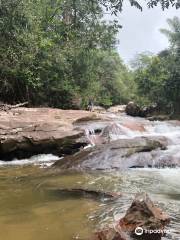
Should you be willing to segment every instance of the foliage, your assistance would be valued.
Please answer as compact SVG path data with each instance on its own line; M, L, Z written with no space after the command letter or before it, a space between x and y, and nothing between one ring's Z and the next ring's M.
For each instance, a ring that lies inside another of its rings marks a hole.
M173 19L168 19L171 30L160 30L168 36L170 43L170 48L161 52L155 56L147 54L142 54L138 56L134 62L133 66L135 69L135 80L137 84L137 93L141 102L152 103L157 103L161 109L168 110L170 106L172 112L180 113L180 105L179 107L180 99L180 60L179 56L180 44L180 21L178 17L174 17Z
M0 28L1 32L0 41L0 100L11 103L28 100L33 105L46 105L66 108L72 107L74 99L81 99L84 106L91 96L99 103L105 105L109 105L116 101L117 88L119 75L117 73L122 67L122 71L129 72L122 63L118 55L114 53L114 48L116 41L116 33L120 27L117 21L107 23L103 19L102 9L96 0L91 4L81 0L71 0L67 1L59 0L31 0L27 1L19 0L8 0L1 1L0 8L1 17L0 20ZM111 91L107 88L111 86Z
M155 7L159 5L160 5L163 10L168 9L171 5L171 7L175 7L176 9L180 8L180 1L178 0L145 0L147 4L148 7L151 8ZM123 6L125 1L123 0L99 0L100 3L105 6L107 10L111 10L114 15L115 13L115 16L118 12L123 10ZM141 10L141 11L143 10L142 5L142 1L138 0L128 0L128 1L132 7L133 6Z
M124 103L135 97L134 92L136 87L133 80L133 74L124 64L115 50L116 40L116 35L120 27L121 27L116 19L110 22L105 21L103 17L104 6L114 14L122 10L123 4L123 0L116 1L112 0L91 0L87 1L83 0L0 0L0 100L5 102L12 103L27 101L33 105L44 105L65 108L86 106L89 98L92 98L96 103L104 106L108 106L114 104ZM149 7L152 7L160 3L163 8L169 7L169 3L175 7L178 7L178 1L148 1ZM141 9L139 1L129 0L131 5ZM174 68L173 76L177 76L178 69Z

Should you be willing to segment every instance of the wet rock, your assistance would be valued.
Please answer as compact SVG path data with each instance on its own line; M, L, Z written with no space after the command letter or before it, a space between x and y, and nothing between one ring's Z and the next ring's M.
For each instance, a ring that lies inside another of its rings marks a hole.
M121 124L123 125L123 126L133 131L143 132L147 131L146 130L143 124L133 121L127 121Z
M87 143L80 141L80 137L84 135L84 131L81 129L75 129L74 124L76 122L80 119L85 121L88 119L96 118L98 116L96 114L84 111L69 110L65 110L46 108L18 108L12 110L8 112L1 112L0 117L0 159L4 159L9 160L16 157L19 158L28 157L40 153L52 153L60 155L63 154L71 154L75 152L80 148Z
M135 198L132 204L125 214L125 216L114 224L114 227L110 227L96 232L91 240L129 240L133 239L148 240L160 240L163 235L163 231L165 226L169 224L170 220L169 216L166 214L152 202L148 195L144 193L139 193Z
M166 214L152 202L148 195L144 193L145 194L139 193L141 194L138 194L130 207L127 211L125 216L119 221L118 226L122 231L127 232L132 236L139 239L149 239L154 240L159 239L163 236L163 232L164 228L170 221L170 217Z
M112 140L118 139L121 135L124 136L126 136L128 133L128 129L124 127L124 126L117 123L113 123L105 127L102 131L102 132L99 137L101 137L102 141L101 141L102 143L109 142Z
M93 112L104 113L106 112L106 109L100 106L94 106L93 108Z
M117 231L113 228L106 228L108 229L104 229L95 233L94 236L89 240L130 240L130 239L126 234L119 230Z
M136 166L143 167L147 167L153 164L153 157L147 154L156 149L166 149L165 139L160 137L160 138L156 137L156 139L149 137L150 138L144 137L137 137L132 139L121 139L108 143L84 150L83 150L76 154L71 156L68 156L61 160L57 162L52 166L61 169L77 169L81 170L86 169L94 170L117 169L125 169L130 168Z
M73 122L74 125L86 122L94 121L101 120L101 118L94 113L90 112L88 113L92 113L90 115L86 116L82 117L84 116L78 118L78 119Z
M153 121L165 121L170 120L170 116L168 115L153 115L155 116L147 117L148 120Z
M135 103L133 102L129 102L126 107L125 110L126 114L132 116L140 116L140 112L141 110L139 106Z
M124 113L126 108L126 105L115 105L117 106L113 106L107 109L108 112L115 113Z
M127 115L134 116L134 117L138 116L141 117L145 117L150 116L157 111L158 106L156 104L148 106L142 107L141 107L137 104L133 102L129 102L126 107L125 111Z
M91 142L95 143L95 145L107 143L113 140L116 140L123 137L128 136L132 137L132 131L144 132L146 131L144 126L141 124L134 121L127 121L120 124L115 122L107 125L104 129L101 130L100 134L95 134L91 136Z

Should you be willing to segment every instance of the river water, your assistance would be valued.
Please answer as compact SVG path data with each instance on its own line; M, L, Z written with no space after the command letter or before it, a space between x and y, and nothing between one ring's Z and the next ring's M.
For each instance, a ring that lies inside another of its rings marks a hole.
M5 240L58 240L87 239L96 228L100 228L109 224L122 216L130 205L136 193L143 191L148 193L153 201L157 202L164 211L169 214L172 220L167 228L172 233L163 239L172 239L176 240L180 239L180 168L176 167L172 168L151 168L131 169L124 171L113 171L73 172L60 172L53 171L48 167L59 158L50 154L35 156L29 159L17 160L7 163L0 161L0 231L0 239ZM141 119L135 120L144 124L146 132L142 132L127 130L124 135L113 134L113 138L131 138L144 135L165 136L168 140L169 144L168 149L164 151L164 155L173 157L180 160L180 126L178 122L151 122ZM122 192L124 196L114 201L110 201L107 199L98 199L70 196L64 196L55 190L61 188L82 188L96 190L115 192ZM116 121L120 125L123 119L119 117ZM88 127L92 129L95 123Z

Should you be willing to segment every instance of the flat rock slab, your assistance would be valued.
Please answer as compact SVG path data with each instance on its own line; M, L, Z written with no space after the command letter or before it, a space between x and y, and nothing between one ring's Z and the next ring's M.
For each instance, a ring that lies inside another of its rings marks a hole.
M85 111L71 110L66 110L47 108L16 108L18 109L13 109L8 112L2 111L0 113L0 159L9 159L16 156L19 157L27 156L28 152L31 156L35 153L53 152L53 150L57 150L60 152L66 146L70 144L73 150L72 144L78 144L78 138L83 135L83 130L79 129L75 129L74 125L77 121L86 120L94 120L98 118L97 114Z
M162 137L156 137L155 139L152 137L137 137L132 139L121 139L110 142L103 145L96 146L96 147L83 150L76 154L72 156L68 156L63 159L56 162L53 167L61 169L65 169L88 170L97 170L118 169L122 169L122 170L134 167L145 167L152 166L154 157L152 152L155 150L166 149L166 140Z

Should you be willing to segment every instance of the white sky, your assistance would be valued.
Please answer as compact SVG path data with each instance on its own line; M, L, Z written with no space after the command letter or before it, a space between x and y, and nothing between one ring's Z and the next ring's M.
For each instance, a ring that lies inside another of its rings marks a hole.
M135 8L130 6L129 4L125 4L123 11L118 17L119 23L124 27L120 31L118 35L119 44L117 47L121 57L127 63L138 53L149 51L153 53L156 53L168 47L168 41L166 37L158 31L161 28L168 28L166 20L168 18L172 18L175 16L180 16L180 10L176 10L175 8L171 8L167 10L163 11L158 7L152 9L148 9L147 6L144 7L143 12ZM142 3L145 0L141 0Z

